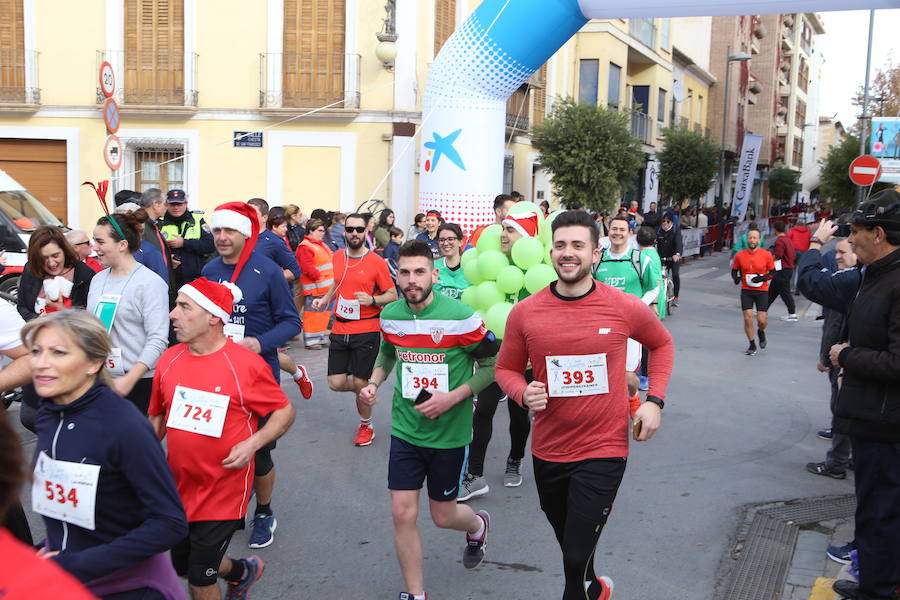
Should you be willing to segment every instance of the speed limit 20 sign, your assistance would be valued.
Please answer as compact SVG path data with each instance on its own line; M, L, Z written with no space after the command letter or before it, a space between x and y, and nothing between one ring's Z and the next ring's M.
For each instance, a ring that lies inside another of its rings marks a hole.
M103 95L106 99L112 97L115 91L115 74L112 66L108 61L104 61L100 66L99 77L100 88Z

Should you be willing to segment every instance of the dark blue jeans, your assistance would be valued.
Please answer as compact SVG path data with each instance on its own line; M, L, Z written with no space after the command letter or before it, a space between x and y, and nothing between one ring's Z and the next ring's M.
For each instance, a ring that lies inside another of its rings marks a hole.
M857 543L860 577L859 600L896 600L896 589L900 584L900 443L872 442L852 435L857 503L855 519L855 538Z

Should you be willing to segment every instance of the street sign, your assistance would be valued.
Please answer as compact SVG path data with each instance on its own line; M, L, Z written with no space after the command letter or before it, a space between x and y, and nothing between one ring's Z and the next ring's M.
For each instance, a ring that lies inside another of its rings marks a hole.
M121 119L119 108L117 102L112 98L107 98L103 105L103 116L106 127L109 134L114 134L119 130Z
M109 168L114 171L118 170L122 166L124 150L121 140L116 135L109 135L106 140L104 147L104 159Z
M233 147L259 148L263 148L263 132L259 131L252 132L242 131L234 131L233 142Z
M115 75L112 66L108 61L104 61L100 66L99 77L101 91L105 98L109 98L114 94L115 88Z
M881 165L878 159L870 155L862 155L853 160L849 168L849 176L852 182L860 186L869 186L875 183L879 178L881 174Z

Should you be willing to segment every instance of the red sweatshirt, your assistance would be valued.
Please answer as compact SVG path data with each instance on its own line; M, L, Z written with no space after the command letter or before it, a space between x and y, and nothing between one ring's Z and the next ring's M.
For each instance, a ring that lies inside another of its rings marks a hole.
M628 455L629 409L625 374L628 337L634 339L650 349L649 375L651 395L664 398L674 359L674 347L671 337L654 312L637 297L596 281L594 288L581 298L564 298L556 294L554 284L516 304L508 318L502 345L495 367L496 381L509 396L521 405L527 383L523 375L529 359L533 365L535 379L549 386L547 360L565 365L565 356L605 355L609 392L567 397L550 395L546 410L535 413L532 443L532 454L543 460L555 462L572 462L592 458L624 457Z

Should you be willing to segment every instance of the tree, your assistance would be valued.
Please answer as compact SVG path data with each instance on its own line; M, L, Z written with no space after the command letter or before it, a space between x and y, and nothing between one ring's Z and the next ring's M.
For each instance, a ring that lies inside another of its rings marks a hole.
M800 173L791 169L782 167L774 169L770 171L767 179L768 183L768 193L769 197L781 201L790 201L798 190L798 184Z
M883 69L878 70L870 84L868 111L868 116L900 116L900 66L894 66L889 59ZM860 86L852 102L854 106L862 107L864 95L863 86Z
M544 123L533 128L532 143L540 153L540 163L551 173L554 191L568 205L578 202L593 210L609 210L618 205L625 190L634 185L634 178L645 162L639 141L630 135L628 115L613 109L607 109L588 104L579 104L570 98L557 103Z
M660 189L662 193L672 198L675 203L680 204L685 200L698 198L705 194L713 183L718 169L719 147L715 141L699 134L687 127L663 129L664 148L657 153L656 157L660 164Z
M837 208L851 209L855 204L859 187L849 179L849 170L850 164L859 154L859 137L848 136L841 144L832 147L826 157L821 160L820 183L820 195L830 205ZM873 193L893 186L883 183L876 183L872 190Z

